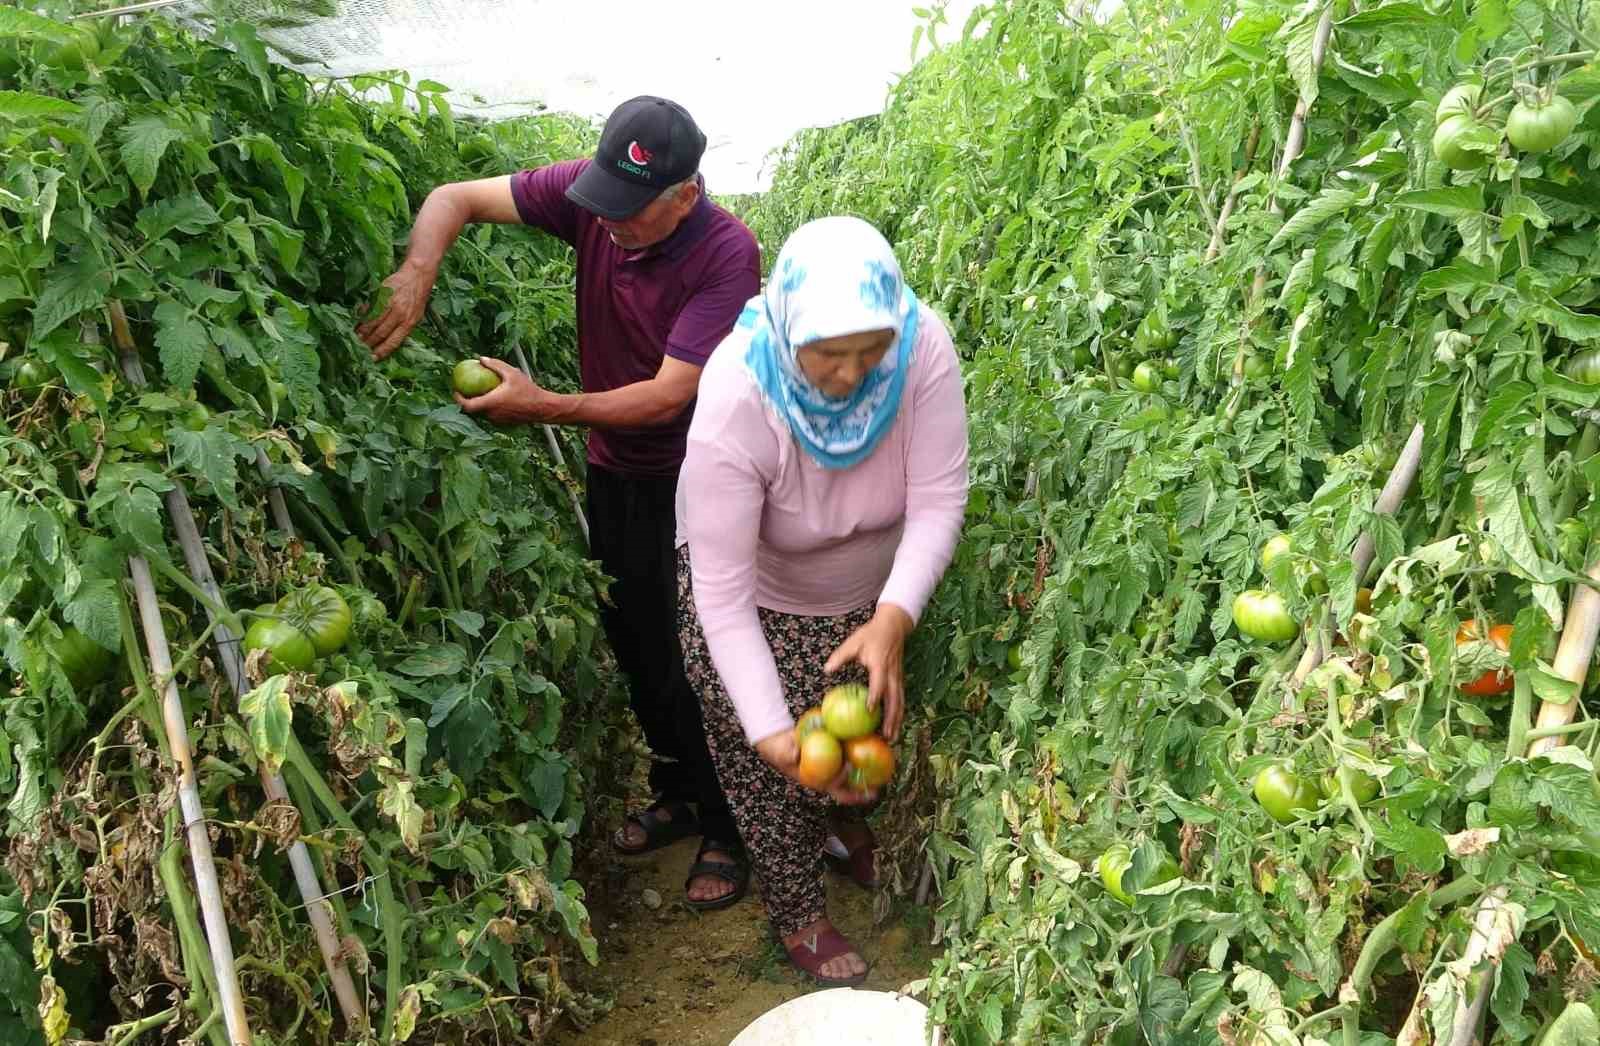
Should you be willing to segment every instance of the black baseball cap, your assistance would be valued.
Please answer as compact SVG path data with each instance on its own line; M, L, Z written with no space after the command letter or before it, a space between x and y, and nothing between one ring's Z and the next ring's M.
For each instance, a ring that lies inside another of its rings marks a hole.
M566 191L567 198L585 209L609 220L624 220L637 213L664 190L697 172L707 139L686 110L674 102L654 96L639 96L621 103L606 121L594 160Z

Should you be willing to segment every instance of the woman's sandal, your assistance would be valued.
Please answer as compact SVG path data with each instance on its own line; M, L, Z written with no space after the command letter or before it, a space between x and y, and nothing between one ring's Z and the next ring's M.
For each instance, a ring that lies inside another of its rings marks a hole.
M685 904L698 911L707 912L729 907L743 898L748 891L750 875L749 863L743 847L707 838L703 839L695 860L689 869L685 881L685 891L695 879L702 876L713 876L734 885L733 891L723 896L708 900L697 900L686 897ZM734 856L731 861L705 859L704 854L711 851L720 851Z
M795 947L783 946L791 963L818 983L827 987L854 987L865 983L868 970L852 977L834 978L825 976L820 972L823 965L836 958L857 952L856 948L832 926L825 930L815 932Z
M824 858L827 864L837 872L848 877L863 889L870 891L876 890L879 884L876 872L876 839L869 834L868 840L852 849L848 849L848 856L842 857L828 850L824 850Z
M685 802L679 801L664 801L653 804L641 813L629 815L626 820L638 826L645 833L644 843L631 847L624 842L624 829L619 829L613 836L612 843L615 850L625 856L638 856L661 848L683 838L699 834L700 828L698 820ZM670 811L670 816L663 816L665 811Z

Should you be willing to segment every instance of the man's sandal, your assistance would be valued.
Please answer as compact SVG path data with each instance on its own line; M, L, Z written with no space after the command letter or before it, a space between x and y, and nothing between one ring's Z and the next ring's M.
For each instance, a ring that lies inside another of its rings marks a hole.
M619 829L612 838L613 849L625 856L637 856L662 848L680 839L699 834L700 828L698 820L685 802L679 801L662 801L654 804L644 811L627 817L627 822L637 825L645 834L644 842L636 846L630 846L625 841L624 829Z
M793 947L784 946L788 957L795 966L818 983L827 987L854 987L863 984L868 976L866 971L852 977L834 978L825 976L820 972L823 965L834 959L857 952L856 948L833 927L820 931L816 931Z
M743 898L748 891L750 875L748 860L742 845L727 843L707 838L702 840L696 859L689 869L685 881L686 892L696 877L707 876L719 878L733 885L733 892L708 900L697 900L685 896L685 903L697 911L706 912L729 907ZM733 860L708 860L703 856L709 851L718 851L732 855Z

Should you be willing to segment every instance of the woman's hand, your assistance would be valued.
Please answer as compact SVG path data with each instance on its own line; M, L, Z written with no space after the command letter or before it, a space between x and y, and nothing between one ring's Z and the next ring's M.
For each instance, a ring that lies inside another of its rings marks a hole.
M896 740L904 717L904 679L903 656L905 641L915 626L912 618L904 609L889 603L880 603L872 619L857 630L838 647L825 665L825 671L831 675L852 662L862 665L868 672L869 706L883 708L883 736L891 741Z
M799 746L793 729L786 729L762 739L753 744L758 753L768 764L801 787L809 787L800 781L798 774ZM845 770L841 767L840 771L826 787L820 790L843 805L864 805L876 800L876 792L858 792L848 787Z

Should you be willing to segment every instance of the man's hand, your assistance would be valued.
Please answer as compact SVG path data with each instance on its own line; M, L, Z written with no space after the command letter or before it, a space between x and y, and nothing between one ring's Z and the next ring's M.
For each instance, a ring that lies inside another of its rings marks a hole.
M801 787L808 787L798 778L799 746L792 728L770 735L755 743L756 750L768 764ZM845 770L841 767L840 772L822 791L843 805L864 805L876 800L876 792L860 792L850 789L847 784Z
M383 360L402 344L423 317L436 277L435 272L407 263L383 282L382 286L392 291L386 306L378 315L357 326L357 336L372 350L373 360Z
M869 678L869 707L877 708L881 702L883 710L882 733L890 741L896 740L904 717L904 679L903 656L905 640L914 628L912 618L901 608L889 603L880 603L872 619L853 633L836 650L825 665L825 671L831 675L851 663L857 663L866 668Z
M478 362L501 377L501 384L486 394L469 399L458 393L453 394L456 401L467 413L481 416L497 424L525 424L559 421L562 397L543 388L529 378L519 369L493 357L480 356Z

